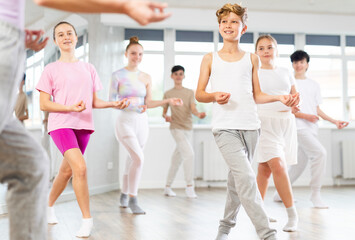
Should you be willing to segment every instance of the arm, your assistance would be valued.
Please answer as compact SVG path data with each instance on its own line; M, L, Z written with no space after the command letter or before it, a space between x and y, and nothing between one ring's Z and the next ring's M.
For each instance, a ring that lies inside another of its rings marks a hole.
M219 103L220 104L227 104L230 97L230 93L219 92L209 93L206 92L206 88L208 83L211 72L212 58L212 53L211 53L204 55L200 68L200 73L199 77L198 84L195 95L197 101L206 103L215 102Z
M55 112L81 112L85 110L86 109L85 104L83 101L81 101L76 104L69 106L67 106L53 102L51 101L50 96L51 98L50 94L46 93L47 92L40 91L40 108L42 111Z
M251 54L252 66L253 64L252 72L252 76L253 92L255 103L259 104L268 103L272 102L279 101L286 105L287 106L292 107L297 105L299 101L299 97L298 93L297 93L293 95L270 95L262 92L260 86L258 73L259 67L259 59L257 55L253 54Z
M29 119L28 109L25 110L25 115L24 115L18 119L21 121L23 121Z
M152 86L151 79L149 75L147 75L146 94L145 102L148 109L149 108L153 108L165 105L165 104L169 104L178 106L183 104L182 100L178 98L169 98L161 100L152 100Z
M168 108L169 104L168 106L164 106L163 110L163 114L162 115L166 122L171 122L172 119L170 118L172 117L167 115Z
M317 113L321 118L330 122L336 125L338 129L341 129L347 126L348 126L349 122L342 121L340 120L336 120L332 118L326 114L321 110L319 106L317 106Z
M121 13L127 15L142 25L145 25L152 22L162 21L171 15L171 14L164 13L164 9L167 7L167 3L161 3L142 0L130 1L132 0L88 0L84 1L72 0L32 0L37 4L41 6L53 8L61 10L73 12L90 13Z
M205 118L206 114L205 112L198 112L197 107L196 109L196 104L193 102L192 102L190 107L191 109L192 114L196 116L201 119Z
M320 118L316 115L308 114L300 112L297 112L293 114L296 116L294 117L302 119L309 121L313 123L316 123L319 119Z
M95 108L112 108L123 109L127 107L128 107L129 103L130 102L126 99L124 99L120 101L105 101L97 97L97 93L95 91L93 94L93 102L92 107Z

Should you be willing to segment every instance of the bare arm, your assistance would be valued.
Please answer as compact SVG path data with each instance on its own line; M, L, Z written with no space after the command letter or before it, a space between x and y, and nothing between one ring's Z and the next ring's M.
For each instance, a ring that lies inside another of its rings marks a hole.
M124 99L120 101L105 101L97 97L97 93L95 92L94 91L93 98L93 108L112 108L123 109L129 106L129 101L126 99Z
M151 79L149 75L147 75L146 94L145 102L148 109L149 108L153 108L165 105L165 104L178 105L176 106L184 104L183 103L182 100L178 98L171 98L160 100L152 100L152 83Z
M53 102L52 103L50 94L46 93L47 92L40 91L40 108L42 111L53 112L80 112L86 109L85 104L83 101L81 101L76 104L69 106L67 106Z
M205 112L199 112L196 107L196 105L194 102L190 104L192 105L190 106L192 114L196 116L201 119L202 119L206 116Z
M22 121L29 119L29 115L28 110L27 108L25 111L25 113L21 118L20 116L19 120Z
M341 129L347 126L348 126L349 122L342 121L340 120L336 120L332 118L326 114L321 110L319 106L317 106L317 112L318 116L319 116L323 119L332 123L336 125L338 129Z
M260 86L258 73L259 67L259 59L257 55L253 54L251 54L251 58L253 66L252 71L252 76L253 92L255 103L259 104L268 103L272 102L279 101L286 105L287 106L292 107L297 105L299 101L299 97L298 93L297 93L293 95L270 95L262 92Z
M133 1L129 0L87 0L83 1L77 0L32 0L37 4L41 6L53 8L61 10L73 12L90 13L121 13L127 15L142 25L145 25L152 22L156 22L161 21L165 19L171 15L163 12L166 7L167 7L167 3L161 3L149 1L141 0L137 0Z
M227 104L230 97L229 93L220 92L208 93L206 92L206 88L208 83L211 72L212 58L212 53L211 53L204 55L200 68L200 72L197 89L196 90L195 97L197 101L207 103L212 102L216 102L220 104Z

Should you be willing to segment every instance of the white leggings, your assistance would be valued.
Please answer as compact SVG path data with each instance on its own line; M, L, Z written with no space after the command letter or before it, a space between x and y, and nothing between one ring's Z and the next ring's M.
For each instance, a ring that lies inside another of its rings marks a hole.
M144 155L143 150L148 137L149 128L148 125L148 118L146 113L139 113L132 111L119 111L118 117L116 122L116 126L115 130L117 139L124 145L129 154L127 158L123 179L122 189L122 193L128 194L136 196L138 191L138 187L141 176L144 160Z
M322 144L320 143L316 134L307 129L297 131L298 139L298 164L290 166L289 171L289 176L291 183L294 183L302 173L308 164L308 160L310 160L311 166L311 180L310 184L311 188L317 189L321 188L322 182L322 178L324 175L326 166L326 162L327 156L326 151Z

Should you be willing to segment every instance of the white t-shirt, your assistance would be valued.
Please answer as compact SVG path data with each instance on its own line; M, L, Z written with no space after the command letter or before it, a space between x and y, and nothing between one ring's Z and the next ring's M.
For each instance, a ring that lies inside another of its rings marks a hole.
M267 94L272 95L286 95L290 94L292 85L295 85L295 80L293 74L286 68L281 67L277 67L274 69L259 69L259 80L261 91ZM270 103L262 104L257 104L258 110L279 111L287 111L291 109L279 101Z
M308 114L317 115L317 108L322 102L320 87L318 83L313 80L312 80L308 78L304 79L296 79L297 88L300 94L301 101L300 104L300 112ZM297 128L298 130L305 129L309 129L313 131L317 131L318 127L317 123L313 123L304 119L298 118L296 118L296 122Z

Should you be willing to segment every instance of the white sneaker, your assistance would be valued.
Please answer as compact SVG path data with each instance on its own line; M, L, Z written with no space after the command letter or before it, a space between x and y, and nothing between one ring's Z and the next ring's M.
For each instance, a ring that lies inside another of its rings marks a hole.
M48 224L52 224L53 225L58 223L57 216L56 218L54 207L47 207L47 222Z
M165 187L164 191L164 195L171 197L175 197L176 195L176 193L169 187Z
M81 238L88 238L91 234L91 233L93 226L93 220L92 218L88 218L86 219L82 219L82 223L80 228L78 232L76 233L76 237Z
M193 186L189 187L186 187L185 192L187 197L190 198L197 198L197 195L196 194Z

